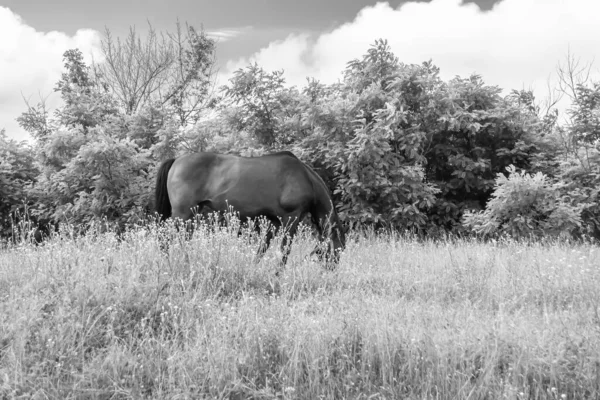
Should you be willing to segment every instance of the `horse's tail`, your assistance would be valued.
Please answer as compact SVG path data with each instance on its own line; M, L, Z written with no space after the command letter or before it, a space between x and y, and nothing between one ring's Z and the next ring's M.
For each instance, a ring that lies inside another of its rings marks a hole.
M172 209L167 190L167 180L169 171L176 158L172 158L163 162L158 171L155 190L155 207L156 211L160 216L162 222L171 216Z

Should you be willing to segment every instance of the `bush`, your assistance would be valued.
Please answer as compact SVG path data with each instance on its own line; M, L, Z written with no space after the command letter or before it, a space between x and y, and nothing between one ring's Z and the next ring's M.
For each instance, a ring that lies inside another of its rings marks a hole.
M485 236L493 236L505 234L515 238L524 238L548 236L569 236L579 231L582 225L581 216L582 207L570 204L567 196L561 194L561 185L550 181L541 171L533 175L523 172L517 172L515 166L511 165L507 169L509 177L498 173L493 194L484 211L464 213L463 222L464 226L476 233Z

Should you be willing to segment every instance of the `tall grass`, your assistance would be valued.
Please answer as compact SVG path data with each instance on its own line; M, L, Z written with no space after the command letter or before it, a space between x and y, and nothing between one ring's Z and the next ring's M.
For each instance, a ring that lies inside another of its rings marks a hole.
M239 236L235 222L228 229L198 225L191 241L171 227L147 226L132 230L120 237L110 233L81 235L57 234L40 247L25 243L0 251L0 397L71 398L382 399L599 399L600 391L600 249L591 245L525 244L509 241L484 244L474 241L422 241L399 235L353 234L337 268L333 272L307 257L315 243L306 230L297 237L287 266L278 273L278 236L261 262L253 263L260 238L245 228ZM158 245L166 238L170 243L165 253Z

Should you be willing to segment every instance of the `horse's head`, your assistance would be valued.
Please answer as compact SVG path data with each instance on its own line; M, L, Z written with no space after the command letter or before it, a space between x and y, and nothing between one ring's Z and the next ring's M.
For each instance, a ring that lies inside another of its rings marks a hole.
M315 253L321 261L326 261L328 266L333 268L338 264L341 252L345 249L346 243L346 231L327 192L323 190L323 193L328 196L327 201L323 201L316 210L316 213L311 212L313 221L317 229L320 243L311 253L311 257Z
M325 262L327 266L333 269L339 262L340 256L346 245L345 232L342 226L338 223L335 227L331 228L329 238L318 244L311 253L311 256L316 254L321 262Z
M333 219L333 223L330 229L331 249L330 251L333 253L337 263L339 259L339 254L345 249L346 245L346 231L343 225L336 212L334 211Z

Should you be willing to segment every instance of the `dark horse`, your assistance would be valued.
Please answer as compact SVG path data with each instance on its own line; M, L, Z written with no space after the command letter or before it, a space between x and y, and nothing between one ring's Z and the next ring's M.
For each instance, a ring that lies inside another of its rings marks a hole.
M291 242L301 220L309 213L319 233L319 239L327 239L326 259L336 264L339 260L339 253L345 246L345 235L331 198L328 188L316 172L302 162L292 153L286 151L257 157L247 157L210 153L193 153L165 161L158 170L156 188L156 209L163 221L170 217L188 220L192 218L195 208L198 214L214 211L223 212L232 209L238 213L241 220L263 216L271 222L275 229L270 229L258 253L259 258L264 254L277 230L283 226L289 235L284 236L281 246L283 257L281 261L283 265L287 262Z

